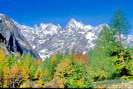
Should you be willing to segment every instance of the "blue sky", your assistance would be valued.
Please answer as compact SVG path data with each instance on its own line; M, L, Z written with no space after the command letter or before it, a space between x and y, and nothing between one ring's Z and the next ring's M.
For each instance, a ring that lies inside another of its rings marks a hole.
M22 24L28 25L32 25L41 23L41 22L45 23L49 23L60 24L63 26L72 18L74 18L86 24L96 25L105 23L109 23L114 12L116 8L122 8L127 18L131 25L133 25L133 0L0 0L0 13L3 13L8 15L17 21Z

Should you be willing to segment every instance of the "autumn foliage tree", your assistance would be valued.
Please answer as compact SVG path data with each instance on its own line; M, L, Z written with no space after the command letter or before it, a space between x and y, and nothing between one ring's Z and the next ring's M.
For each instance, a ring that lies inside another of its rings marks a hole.
M73 59L73 61L78 62L84 64L88 64L88 60L89 60L88 56L84 55L86 54L80 53L76 53L72 55Z

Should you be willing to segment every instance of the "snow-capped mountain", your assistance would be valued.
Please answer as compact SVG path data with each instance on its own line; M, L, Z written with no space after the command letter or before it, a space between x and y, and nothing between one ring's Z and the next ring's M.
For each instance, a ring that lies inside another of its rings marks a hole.
M75 19L71 19L66 26L67 27L62 28L60 25L48 24L43 24L37 25L33 27L25 26L26 25L21 25L16 23L16 25L20 28L22 33L27 39L34 49L38 51L40 56L44 59L45 58L50 56L56 53L64 53L79 52L86 53L87 51L95 46L95 42L97 38L98 34L104 25L105 24L97 26L86 25L81 22L76 21Z
M108 24L103 24L98 26L86 25L81 22L76 21L75 19L71 19L65 27L63 29L60 25L56 25L49 23L51 24L44 24L36 25L32 27L27 26L23 25L21 25L17 23L16 24L21 30L22 34L26 37L28 41L31 45L33 49L37 50L37 51L43 60L44 59L56 53L63 53L80 52L85 53L89 51L90 49L95 47L96 39L98 39L98 35L101 31L103 26L107 25ZM122 34L123 41L124 45L127 45L132 46L133 44L133 35L128 35L126 36ZM128 44L125 44L126 43Z
M43 24L33 26L33 27L22 25L9 18L8 16L1 14L0 15L0 40L5 40L5 47L3 48L7 48L7 51L11 52L30 53L36 57L40 58L45 59L45 58L57 53L69 53L76 52L85 53L89 51L90 49L95 47L96 39L98 39L98 36L102 29L102 27L106 25L107 27L107 24L104 24L97 26L86 25L81 22L76 21L75 19L71 19L65 27L63 28L59 25L50 24L46 24L42 23ZM127 43L129 47L130 46L133 46L133 35L128 35L126 36L122 34L123 39L123 43Z

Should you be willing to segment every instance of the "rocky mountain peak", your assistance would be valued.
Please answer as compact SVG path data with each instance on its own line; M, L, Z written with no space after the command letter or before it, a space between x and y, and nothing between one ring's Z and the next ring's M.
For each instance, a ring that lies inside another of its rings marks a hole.
M98 36L104 26L108 26L107 24L97 25L99 26L86 25L74 19L71 19L66 26L66 27L63 28L59 25L50 24L46 24L42 23L43 24L32 26L34 27L23 25L22 25L9 18L8 16L1 14L0 15L0 40L3 40L5 47L3 48L7 48L8 51L11 52L15 53L18 52L22 54L25 53L30 53L34 56L39 58L40 57L43 59L47 58L45 57L49 57L52 55L56 53L70 53L74 52L79 53L85 53L89 51L91 49L95 47L96 41L98 38ZM131 46L133 43L133 42L131 39L133 38L132 34L131 36L127 36L127 44L128 42Z
M35 57L40 58L38 54L34 52L37 52L31 48L33 47L28 43L28 42L21 32L21 31L16 25L13 21L13 20L9 18L9 17L3 14L0 14L0 39L3 43L4 41L5 47L3 48L8 48L6 49L10 52L8 53L19 53L21 54L26 53L30 53Z
M72 18L68 23L67 26L69 28L76 28L74 27L79 28L80 28L84 25L80 22L79 22Z

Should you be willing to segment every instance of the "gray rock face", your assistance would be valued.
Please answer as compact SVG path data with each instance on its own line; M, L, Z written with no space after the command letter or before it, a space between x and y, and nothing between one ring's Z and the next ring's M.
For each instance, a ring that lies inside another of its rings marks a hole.
M104 25L100 25L95 27L90 25L85 25L73 19L71 19L67 25L63 29L60 25L48 24L41 24L37 26L31 27L23 25L17 24L16 24L21 30L22 34L26 37L28 41L32 46L33 48L37 50L37 51L43 60L44 59L56 53L70 53L74 52L79 53L85 53L89 51L90 49L94 48L96 39L97 39L98 35L98 34Z
M36 50L33 50L32 47L25 38L22 34L20 30L8 16L1 14L0 15L0 40L4 42L6 47L7 48L9 52L13 53L17 53L17 52L21 54L25 53L29 53L33 55L35 57L39 58L41 57L37 54Z
M102 29L104 25L109 26L106 24L104 24L97 26L86 25L81 22L76 21L75 19L71 19L67 25L63 28L59 25L49 24L41 24L37 26L31 27L23 25L21 25L17 23L16 24L21 30L22 34L26 37L28 41L34 49L36 49L39 54L40 55L42 59L46 59L45 58L50 56L56 53L73 53L71 52L85 53L89 51L91 49L95 47L96 41L98 38L98 36ZM132 46L133 44L133 35L127 35L127 36L122 34L123 36L123 42L125 45Z

